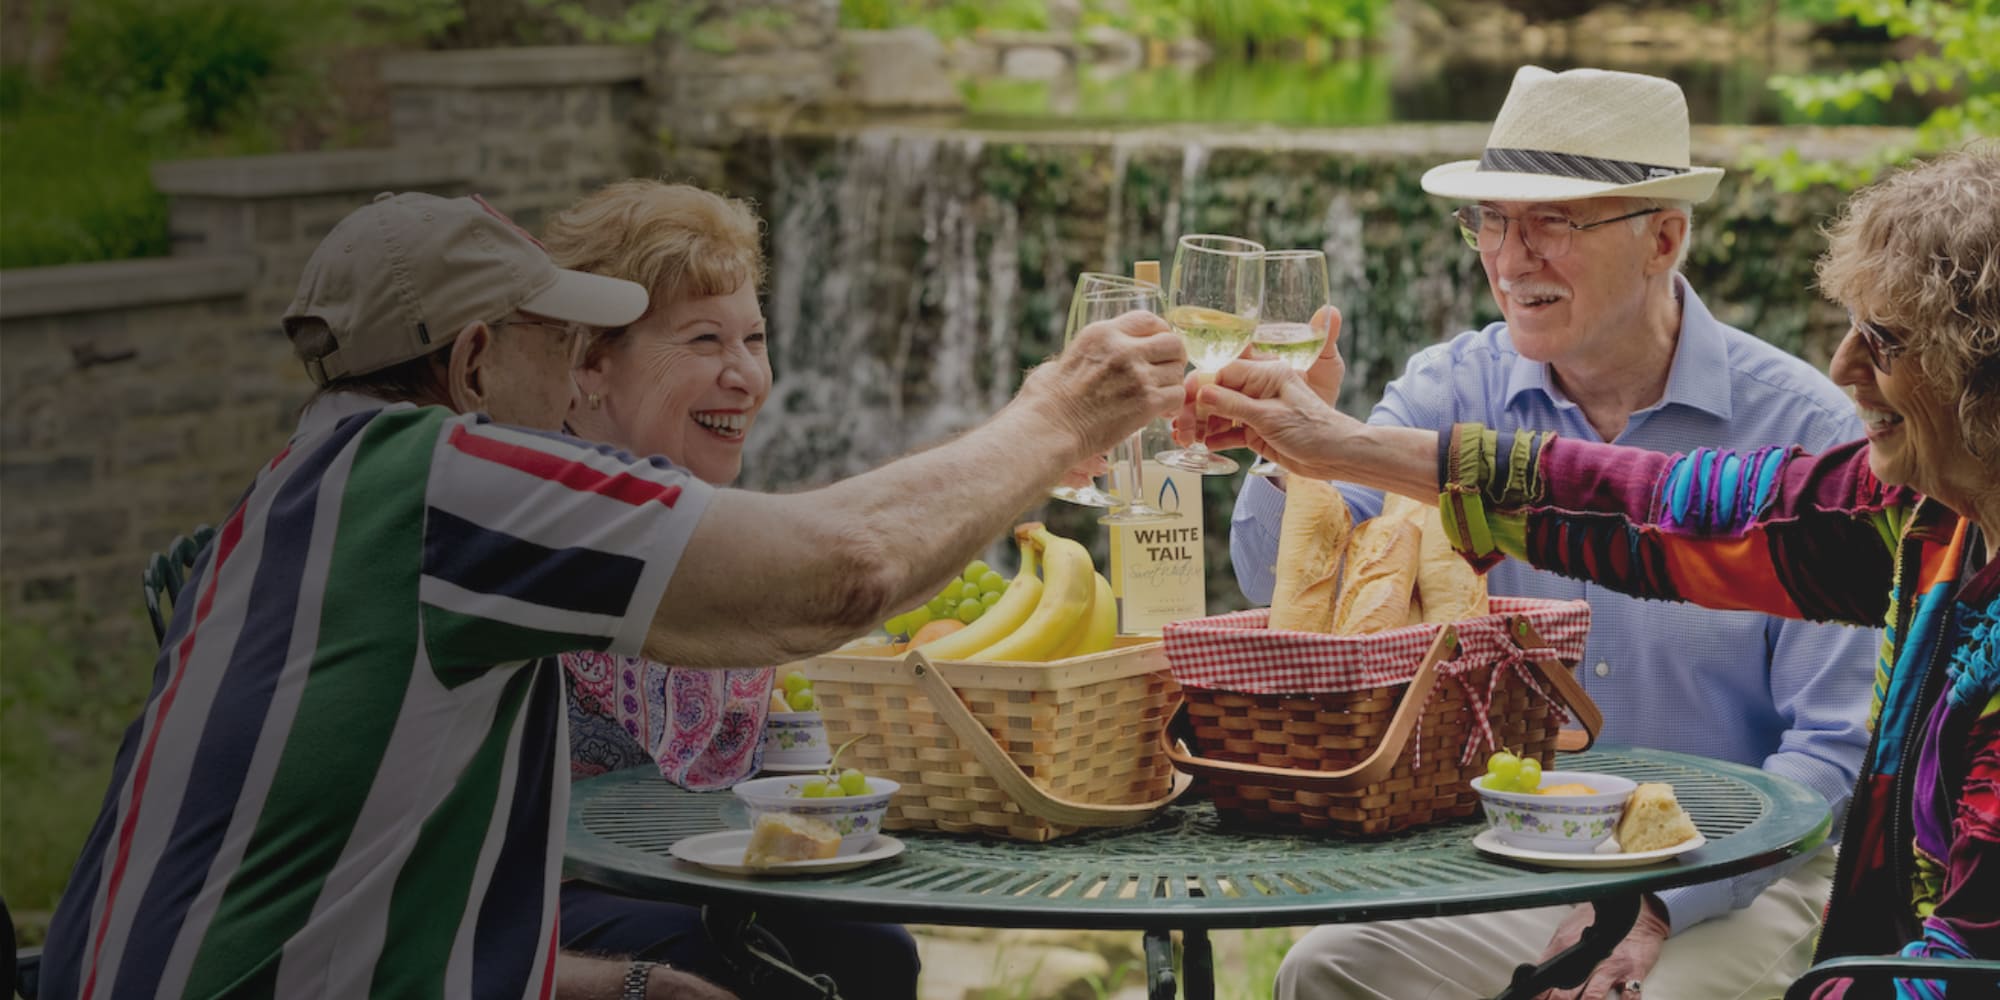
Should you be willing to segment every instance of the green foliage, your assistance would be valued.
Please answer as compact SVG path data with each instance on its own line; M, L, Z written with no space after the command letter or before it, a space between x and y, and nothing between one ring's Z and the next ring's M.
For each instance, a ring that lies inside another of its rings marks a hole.
M1916 155L1952 148L1977 137L2000 135L2000 0L1973 0L1965 4L1928 0L1825 0L1835 3L1837 14L1866 27L1884 29L1892 38L1918 40L1925 51L1861 70L1836 74L1775 77L1770 84L1789 102L1815 121L1836 117L1871 101L1884 102L1900 90L1941 97L1941 103L1905 142L1886 143L1869 156L1846 164L1807 160L1793 148L1774 154L1759 149L1749 159L1755 170L1782 190L1797 191L1819 183L1851 188L1866 183L1885 168Z
M1200 37L1226 51L1243 52L1273 44L1294 42L1308 37L1353 38L1370 37L1385 20L1388 0L1083 0L1079 27L1104 24L1154 38ZM1045 0L841 0L841 25L850 28L879 29L922 26L947 39L983 30L1046 30L1050 27Z
M1259 123L1305 126L1381 124L1392 119L1392 96L1387 68L1372 60L1346 60L1312 67L1288 61L1229 60L1194 69L1170 66L1139 70L1107 79L1084 73L1076 79L1074 93L1065 96L1062 118L1069 123L1125 124L1149 121ZM970 113L989 120L1050 117L1055 103L1050 82L997 77L973 82L966 89Z
M17 621L0 614L0 844L0 891L26 933L23 944L40 940L39 925L57 901L100 805L123 730L136 718L149 691L154 653L148 628L133 617L125 642L106 646L103 637L115 631L76 621L57 626Z
M82 260L114 259L167 253L167 202L152 186L147 163L170 145L171 126L141 111L115 106L94 106L81 95L66 95L58 99L29 98L27 86L14 77L0 106L0 191L5 191L6 225L0 228L0 268L39 266Z

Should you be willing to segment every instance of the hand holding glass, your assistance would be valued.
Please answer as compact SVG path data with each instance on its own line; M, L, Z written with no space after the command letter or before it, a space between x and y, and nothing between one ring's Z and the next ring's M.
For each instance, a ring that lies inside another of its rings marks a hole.
M1183 236L1177 244L1168 290L1166 320L1182 338L1192 365L1207 380L1240 355L1254 333L1263 303L1263 246L1252 241L1228 236L1198 234ZM1186 448L1163 452L1157 457L1161 462L1207 475L1227 475L1239 467L1233 460L1211 454L1199 438Z
M1163 297L1158 285L1119 275L1088 271L1079 276L1065 327L1065 348L1085 326L1133 311L1160 312ZM1168 520L1174 516L1145 504L1138 431L1125 443L1121 443L1114 461L1118 466L1112 478L1120 487L1110 494L1092 484L1082 487L1060 486L1050 491L1052 496L1072 503L1113 509L1099 521L1106 523L1143 523Z
M1325 255L1321 250L1276 250L1265 253L1263 305L1247 352L1251 360L1280 360L1295 370L1303 371L1313 367L1329 336L1328 318L1319 314L1329 306L1329 281ZM1260 458L1249 470L1251 475L1272 476L1283 474L1282 468L1272 461Z

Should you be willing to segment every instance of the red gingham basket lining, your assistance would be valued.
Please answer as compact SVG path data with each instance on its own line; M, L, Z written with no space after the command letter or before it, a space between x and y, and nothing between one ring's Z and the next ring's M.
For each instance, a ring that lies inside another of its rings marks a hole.
M1437 635L1437 624L1414 625L1358 637L1267 629L1268 607L1170 623L1164 630L1164 651L1175 679L1185 687L1225 690L1254 694L1344 693L1409 682ZM1495 597L1490 600L1491 615L1456 622L1461 648L1457 664L1486 665L1516 659L1521 655L1506 633L1506 615L1524 616L1560 660L1573 663L1581 658L1590 619L1588 602Z

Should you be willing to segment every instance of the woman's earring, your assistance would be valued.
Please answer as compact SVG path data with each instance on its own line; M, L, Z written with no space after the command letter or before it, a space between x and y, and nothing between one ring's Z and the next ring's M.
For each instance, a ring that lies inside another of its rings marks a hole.
M603 401L601 394L593 391L587 394L587 402L590 408L594 410L601 409Z

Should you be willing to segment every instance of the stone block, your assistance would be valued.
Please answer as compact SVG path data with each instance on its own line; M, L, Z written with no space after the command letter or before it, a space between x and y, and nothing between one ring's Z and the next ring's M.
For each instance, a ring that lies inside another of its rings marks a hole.
M891 31L850 31L842 33L843 94L865 108L955 109L963 106L963 99L955 85L944 48L934 35L924 29L903 29Z
M10 496L44 497L79 492L90 486L95 476L94 460L88 454L67 454L33 459L0 459L0 481Z
M75 556L86 557L113 556L129 550L132 542L130 537L131 515L128 510L115 508L96 508L67 513L62 519L61 535L64 549Z
M1003 75L1020 79L1051 80L1065 75L1070 69L1070 56L1065 50L1054 47L1037 45L1013 47L1006 49L1001 58L1001 71Z

